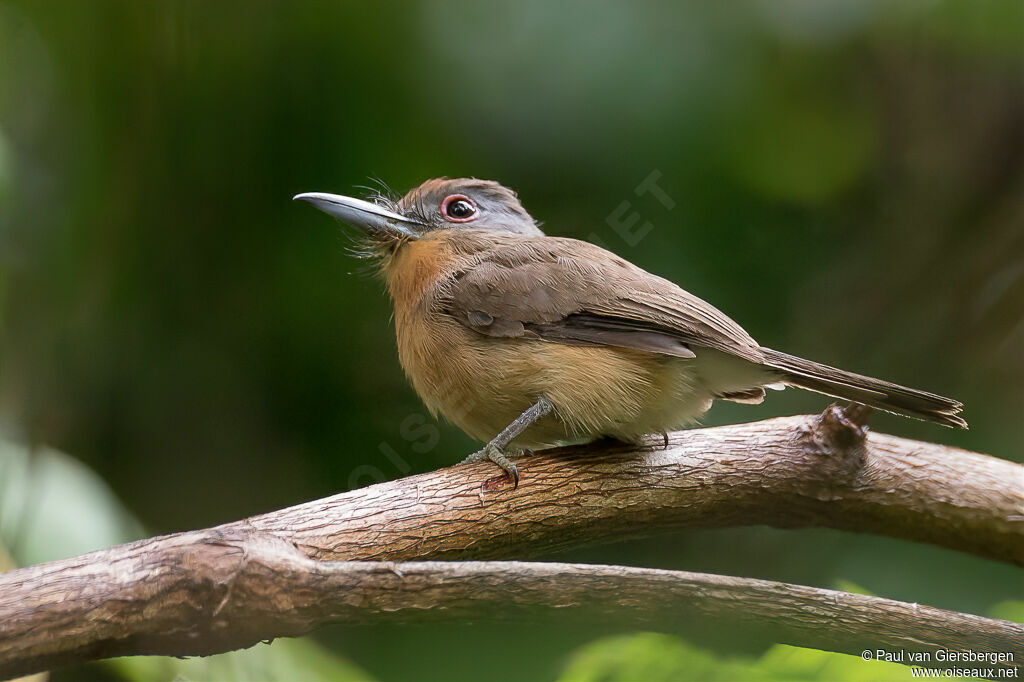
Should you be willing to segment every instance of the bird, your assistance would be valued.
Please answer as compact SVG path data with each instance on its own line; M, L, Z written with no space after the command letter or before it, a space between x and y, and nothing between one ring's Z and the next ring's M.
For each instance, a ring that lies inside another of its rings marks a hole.
M967 428L959 401L825 365L761 346L738 323L703 299L591 242L545 234L511 189L491 180L439 177L424 182L396 200L379 192L369 200L318 192L301 193L294 197L359 230L360 253L374 261L392 301L399 360L415 391L435 418L439 414L485 446L464 461L493 461L517 487L520 473L512 458L530 450L608 438L628 443L694 426L716 400L761 404L768 388L796 387L950 427Z

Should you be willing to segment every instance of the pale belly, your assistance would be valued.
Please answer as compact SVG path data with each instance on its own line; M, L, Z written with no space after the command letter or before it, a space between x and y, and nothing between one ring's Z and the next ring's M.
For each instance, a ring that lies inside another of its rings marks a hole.
M710 407L716 394L753 387L763 383L758 371L742 360L711 351L698 352L698 358L686 359L615 347L575 346L530 339L483 338L460 326L451 326L442 334L433 334L431 346L403 344L400 331L399 345L402 365L430 411L439 413L477 441L489 441L543 395L554 404L554 412L540 420L512 442L513 447L534 448L607 437L633 442L648 434L666 432L692 426Z

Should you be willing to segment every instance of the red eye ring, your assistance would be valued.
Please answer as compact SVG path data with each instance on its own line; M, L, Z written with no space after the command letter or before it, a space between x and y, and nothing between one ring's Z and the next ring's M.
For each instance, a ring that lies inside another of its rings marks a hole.
M467 196L460 194L453 194L446 197L442 202L440 208L441 215L447 220L451 222L462 223L469 222L476 219L478 212L475 202ZM470 210L466 213L467 208Z

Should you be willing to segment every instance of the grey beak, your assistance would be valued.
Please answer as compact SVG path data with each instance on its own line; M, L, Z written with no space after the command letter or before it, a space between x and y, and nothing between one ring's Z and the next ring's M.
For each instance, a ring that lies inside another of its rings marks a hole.
M399 235L415 239L418 235L416 228L421 226L419 222L366 201L345 196L315 192L297 194L293 199L307 202L336 219L371 233Z

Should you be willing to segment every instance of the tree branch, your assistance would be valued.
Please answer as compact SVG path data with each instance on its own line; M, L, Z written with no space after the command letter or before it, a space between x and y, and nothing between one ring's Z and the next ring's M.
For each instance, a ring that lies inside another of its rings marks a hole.
M97 658L131 654L202 655L249 646L270 638L302 635L325 623L399 623L558 619L576 623L606 615L622 625L673 630L695 618L705 625L724 622L748 635L768 635L775 641L854 654L869 650L929 652L934 665L938 650L969 650L1013 657L984 667L1015 667L1024 659L1024 626L874 597L759 580L670 571L594 565L514 562L345 562L312 560L276 536L235 528L136 543L131 553L100 552L59 567L49 564L24 570L32 574L4 598L24 600L13 620L5 619L0 647L0 675L9 676ZM38 588L59 578L62 584L80 588L62 593L58 601ZM91 589L102 575L102 590Z
M682 617L709 617L776 634L775 640L836 651L965 649L1014 653L1017 664L1024 661L1024 629L1019 625L887 600L756 580L612 567L497 562L351 563L338 560L454 558L534 555L566 547L675 529L765 523L781 526L820 525L928 542L1024 565L1024 467L975 453L865 432L862 411L831 408L819 417L794 417L675 434L667 448L590 447L543 452L520 461L521 485L515 490L487 465L460 466L378 485L211 529L155 538L0 575L0 675L8 676L115 655L150 653L201 655L247 646L267 638L303 634L319 624L444 619L587 617L597 613L612 614L624 624L679 623Z
M376 485L249 519L247 525L292 540L305 554L318 559L399 560L434 558L527 558L566 548L681 529L765 525L787 528L813 526L868 533L930 543L1024 567L1024 466L960 449L865 431L863 412L832 407L819 416L802 416L676 432L665 449L659 435L648 449L622 445L596 445L545 451L517 460L522 481L516 490L488 463L464 465Z

